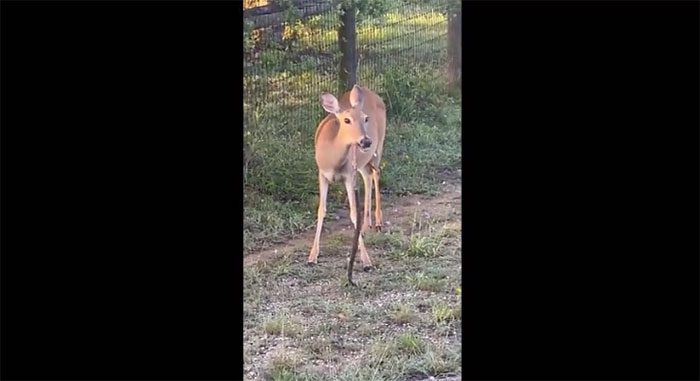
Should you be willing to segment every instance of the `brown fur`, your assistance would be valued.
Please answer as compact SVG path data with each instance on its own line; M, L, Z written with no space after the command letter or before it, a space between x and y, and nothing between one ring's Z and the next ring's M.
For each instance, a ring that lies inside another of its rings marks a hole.
M379 181L380 177L380 166L386 129L386 109L383 101L377 94L366 88L357 86L337 99L338 110L331 112L319 123L315 136L315 157L318 168L320 197L316 236L308 259L308 263L316 263L319 250L320 233L325 215L325 209L328 185L335 181L343 181L346 187L350 208L351 219L354 225L358 224L354 193L356 177L349 158L350 149L364 138L369 138L372 143L366 152L356 151L357 170L363 177L365 193L362 232L372 225L370 214L372 189L374 188L376 201L375 216L375 227L381 231L382 219ZM360 257L366 269L371 267L371 261L368 255L361 236L359 240ZM361 99L361 107L352 108L351 101L353 94L356 100ZM369 117L364 131L362 122L365 115ZM322 105L333 97L330 96L322 99ZM346 119L351 123L346 123Z

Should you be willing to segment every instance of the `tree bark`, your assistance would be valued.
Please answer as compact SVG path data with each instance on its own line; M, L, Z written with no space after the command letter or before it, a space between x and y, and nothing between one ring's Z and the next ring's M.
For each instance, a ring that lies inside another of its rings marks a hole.
M448 77L450 88L454 90L461 89L461 38L462 34L461 27L462 20L461 13L461 2L455 2L448 8Z
M344 13L341 17L341 24L338 30L338 38L340 50L342 54L339 73L341 94L351 89L357 82L357 56L356 29L356 13L354 8L352 9L344 9Z

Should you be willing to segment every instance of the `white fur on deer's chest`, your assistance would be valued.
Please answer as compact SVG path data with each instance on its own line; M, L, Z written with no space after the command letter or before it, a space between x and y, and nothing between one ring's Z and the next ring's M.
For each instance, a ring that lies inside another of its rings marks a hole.
M321 174L330 182L343 181L348 177L352 175L352 169L350 163L347 162L334 169L328 170L321 170Z
M322 146L317 148L316 159L319 171L329 182L342 181L352 174L353 170L350 161L349 153L350 145L344 149L337 149L337 147L330 147ZM366 152L356 152L357 168L361 168L367 165L367 164L374 154L374 148Z
M321 173L329 182L333 183L338 181L343 182L348 175L348 174L335 171L322 171Z

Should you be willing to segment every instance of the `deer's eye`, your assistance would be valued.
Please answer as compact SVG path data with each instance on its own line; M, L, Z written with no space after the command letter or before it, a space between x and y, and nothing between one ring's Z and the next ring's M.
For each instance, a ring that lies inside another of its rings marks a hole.
M368 122L369 118L369 116L365 116L365 122Z
M346 124L350 124L351 123L349 118L345 118L344 121Z

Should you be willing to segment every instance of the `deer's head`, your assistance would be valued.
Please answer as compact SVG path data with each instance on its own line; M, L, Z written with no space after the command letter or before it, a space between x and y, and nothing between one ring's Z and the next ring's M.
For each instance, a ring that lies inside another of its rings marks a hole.
M341 110L337 98L331 94L325 93L321 95L321 103L323 108L337 118L340 128L338 137L349 144L357 144L360 151L365 152L371 147L372 141L367 134L367 125L369 121L369 116L362 111L363 101L363 97L362 90L356 84L351 91L349 99L351 107L347 109Z

